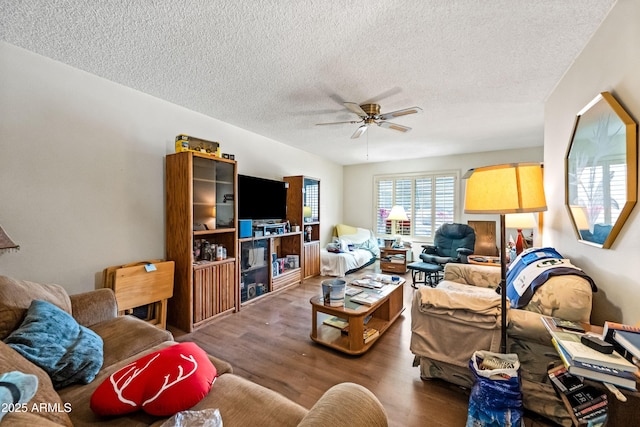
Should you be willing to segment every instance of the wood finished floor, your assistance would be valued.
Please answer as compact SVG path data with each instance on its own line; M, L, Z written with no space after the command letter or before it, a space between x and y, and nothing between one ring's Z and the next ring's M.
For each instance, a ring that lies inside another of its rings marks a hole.
M410 333L410 304L414 290L410 285L411 279L408 273L404 291L405 311L368 352L361 356L349 356L315 343L310 339L311 315L310 297L319 293L320 282L327 277L317 277L306 280L303 284L243 306L239 312L223 317L189 335L172 329L177 341L194 341L209 353L231 363L236 374L275 391L309 409L329 387L347 381L363 385L374 393L386 409L390 426L465 426L469 391L438 380L421 381L418 367L412 367L413 356L409 349ZM526 426L542 427L555 425L545 420L527 415ZM377 271L377 267L372 266L347 278Z

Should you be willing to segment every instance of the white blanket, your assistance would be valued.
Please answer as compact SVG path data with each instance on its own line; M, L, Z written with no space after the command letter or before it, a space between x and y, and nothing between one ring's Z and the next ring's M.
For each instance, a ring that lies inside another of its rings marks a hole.
M360 267L367 263L373 258L375 257L370 251L363 249L357 249L353 251L338 253L329 252L323 248L320 253L321 263L321 275L326 276L334 276L341 277L345 276L346 272Z

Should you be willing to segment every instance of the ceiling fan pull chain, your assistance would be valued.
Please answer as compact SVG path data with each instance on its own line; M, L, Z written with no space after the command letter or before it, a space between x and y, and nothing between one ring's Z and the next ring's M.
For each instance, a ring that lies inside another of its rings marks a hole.
M367 133L367 137L366 152L366 161L370 160L369 159L369 133Z

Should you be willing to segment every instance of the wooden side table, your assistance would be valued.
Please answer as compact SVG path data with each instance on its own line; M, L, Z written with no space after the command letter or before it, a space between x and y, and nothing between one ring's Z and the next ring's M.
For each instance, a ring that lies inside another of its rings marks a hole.
M405 274L407 271L407 258L409 254L410 248L398 248L380 247L380 269L384 272ZM398 260L396 261L391 261L391 259Z

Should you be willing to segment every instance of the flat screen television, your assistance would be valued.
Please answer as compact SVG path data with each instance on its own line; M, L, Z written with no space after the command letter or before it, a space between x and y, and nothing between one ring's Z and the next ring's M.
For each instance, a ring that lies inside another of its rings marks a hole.
M286 182L238 174L238 219L265 220L286 220L287 187Z

